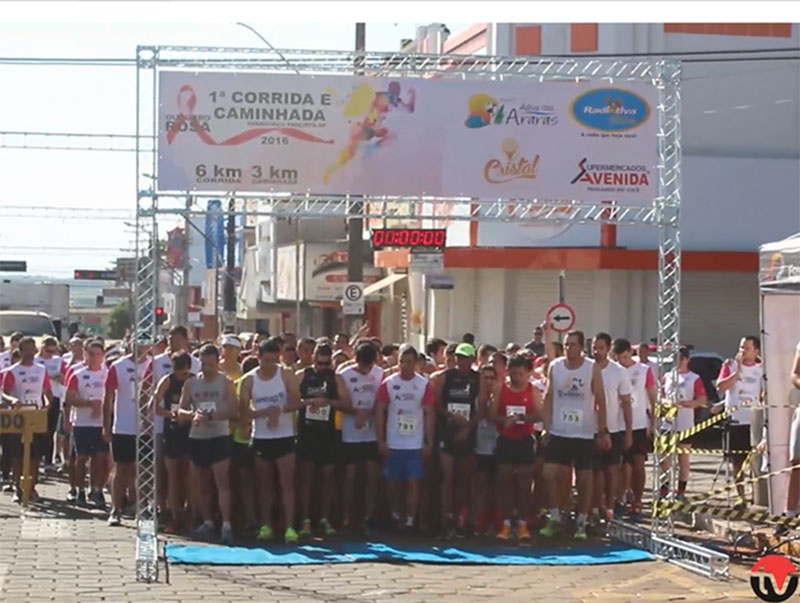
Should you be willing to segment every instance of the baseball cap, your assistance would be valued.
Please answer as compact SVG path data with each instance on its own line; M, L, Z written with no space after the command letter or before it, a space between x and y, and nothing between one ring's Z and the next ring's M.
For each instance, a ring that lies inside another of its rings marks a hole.
M475 348L471 344L465 343L461 343L456 347L455 354L458 356L473 357L476 355Z
M224 346L227 345L239 348L243 347L242 346L241 340L237 337L233 335L226 335L222 340L221 344Z

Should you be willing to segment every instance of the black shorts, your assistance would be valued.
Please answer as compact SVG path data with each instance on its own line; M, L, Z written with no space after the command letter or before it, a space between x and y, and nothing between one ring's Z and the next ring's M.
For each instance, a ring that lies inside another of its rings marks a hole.
M476 455L476 467L478 471L484 472L488 473L489 479L492 479L496 471L497 461L495 457L491 455Z
M333 434L326 436L317 436L313 434L308 434L299 438L297 444L297 451L298 459L302 462L308 462L318 466L336 463L339 452L339 443Z
M545 463L564 465L573 465L576 471L593 469L595 439L590 439L572 438L550 435L548 443L544 448L544 455Z
M648 437L646 428L633 430L632 435L632 444L631 448L623 452L623 462L630 464L632 464L635 456L644 456L646 457L649 452L652 452L652 440Z
M751 433L749 425L744 425L734 424L729 426L729 434L726 458L736 461L743 461L747 453L732 453L729 451L747 451L752 448L751 441Z
M9 459L23 458L24 447L21 434L3 434L0 437L0 444L2 444L3 456L8 455ZM33 459L37 459L45 454L49 434L45 433L43 434L34 434L30 447L29 458Z
M240 468L254 468L254 456L252 447L248 444L232 440L231 457L232 461Z
M189 451L192 464L198 467L209 468L213 465L229 458L231 454L231 435L205 439L189 438Z
M536 444L535 439L531 436L527 436L521 439L512 440L502 436L498 436L496 445L495 456L497 464L531 465L535 459L535 452Z
M611 447L608 451L602 452L595 452L594 469L598 470L622 464L622 459L624 440L624 432L620 432L610 433Z
M117 463L134 463L136 460L136 435L112 434L112 438L111 447L113 460Z
M253 454L264 461L271 462L279 459L295 452L296 448L296 442L294 437L284 437L286 438L266 439L253 438L252 443Z
M189 442L189 430L176 430L174 431L167 431L163 434L162 447L164 458L179 460L187 459L190 457Z
M52 435L57 430L61 408L61 403L59 398L55 397L51 399L51 403L48 409L48 433Z
M378 462L380 458L377 442L368 442L342 443L340 449L340 456L345 465L354 464L364 462Z
M109 450L109 445L102 437L103 428L94 426L73 426L73 437L76 454L82 456L93 456L98 453L107 453Z
M475 447L475 437L469 437L463 442L457 442L453 439L444 439L440 440L439 447L440 451L454 457L461 458L473 454Z

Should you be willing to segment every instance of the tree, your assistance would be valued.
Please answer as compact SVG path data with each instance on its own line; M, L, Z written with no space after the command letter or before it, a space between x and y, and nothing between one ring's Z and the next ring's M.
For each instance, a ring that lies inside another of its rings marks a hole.
M121 339L125 337L126 332L132 325L132 316L130 301L126 300L114 307L110 313L108 327L107 329L109 338L114 339Z

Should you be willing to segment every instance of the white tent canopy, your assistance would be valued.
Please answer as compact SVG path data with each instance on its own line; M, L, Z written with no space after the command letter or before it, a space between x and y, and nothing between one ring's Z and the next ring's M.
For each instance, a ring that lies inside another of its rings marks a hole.
M762 353L765 365L768 438L769 472L776 472L789 466L790 456L789 447L793 408L797 403L797 392L792 386L790 379L796 349L800 340L800 233L784 240L762 245L759 251L760 260L759 281L761 304ZM771 477L769 481L770 509L772 513L779 514L785 511L789 474L785 473Z

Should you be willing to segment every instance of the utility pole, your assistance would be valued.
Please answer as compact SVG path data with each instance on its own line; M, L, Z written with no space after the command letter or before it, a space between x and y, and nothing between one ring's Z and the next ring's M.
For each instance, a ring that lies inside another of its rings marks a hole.
M188 328L188 308L190 301L190 288L189 284L191 264L190 255L190 213L192 205L192 196L187 196L185 205L186 213L184 219L184 232L182 256L182 275L179 299L176 310L177 318L177 324L183 325Z
M348 282L363 282L363 217L351 217L348 222L348 251L347 270ZM356 75L364 75L364 56L360 55L365 49L365 23L356 23L355 38L355 50L357 54L354 65ZM363 201L359 198L356 202L351 201L349 212L352 216L363 216ZM351 317L345 316L345 331L349 329L354 332L359 320L356 316Z
M224 328L223 332L227 332L235 327L235 312L236 308L234 278L235 258L236 243L235 234L235 200L232 196L228 202L227 240L226 277L224 285Z

